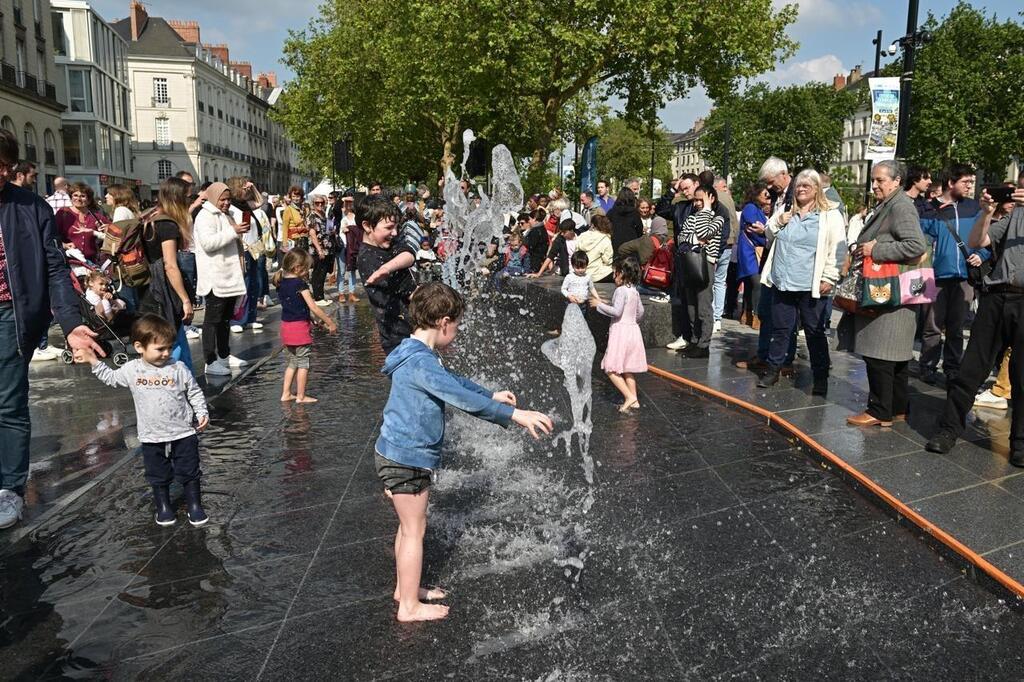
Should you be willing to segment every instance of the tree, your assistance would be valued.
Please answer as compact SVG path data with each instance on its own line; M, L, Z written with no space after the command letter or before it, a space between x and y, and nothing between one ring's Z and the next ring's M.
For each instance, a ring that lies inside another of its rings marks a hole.
M914 78L908 149L909 158L934 169L945 167L956 161L975 163L991 177L1002 178L1011 156L1024 156L1024 100L1021 96L1021 78L1024 73L1024 26L1014 21L999 21L996 16L986 17L982 11L960 2L941 23L931 14L922 27L932 33L933 39L919 51Z
M623 118L615 117L603 120L597 131L598 139L598 167L602 178L615 178L619 185L630 177L641 177L644 181L644 186L648 185L650 173L652 140L651 135ZM655 130L654 148L655 152L655 177L664 180L670 178L671 170L669 165L672 149L667 137L667 132L661 127ZM650 188L646 187L646 193L650 195Z
M794 5L775 9L773 0L728 0L717 5L714 14L690 10L673 12L675 6L659 0L520 0L510 4L502 0L410 0L398 3L387 0L328 0L307 30L292 34L286 44L284 60L297 75L287 86L278 115L307 158L328 167L330 143L343 129L356 133L356 160L363 171L389 180L450 165L464 129L472 127L481 138L506 144L516 157L528 157L532 172L543 172L551 152L573 124L568 110L600 88L625 100L629 120L650 123L665 100L681 96L700 83L714 96L730 91L737 80L769 70L796 47L783 30L797 16Z
M699 142L702 157L711 160L722 159L725 151L725 124L730 123L729 147L730 171L736 186L743 187L756 180L759 167L768 156L777 156L787 161L793 170L810 167L826 171L839 155L844 121L853 114L862 95L848 90L836 91L833 86L821 83L808 84L773 89L764 84L756 84L742 93L720 99L705 122L705 131Z

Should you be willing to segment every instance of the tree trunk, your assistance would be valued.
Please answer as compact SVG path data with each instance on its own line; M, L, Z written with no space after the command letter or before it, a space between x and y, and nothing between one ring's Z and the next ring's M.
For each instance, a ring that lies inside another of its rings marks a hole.
M531 156L531 160L527 176L527 181L530 193L544 190L543 184L548 157L550 156L551 144L557 131L558 117L564 101L560 98L552 96L545 101L545 109L542 127Z

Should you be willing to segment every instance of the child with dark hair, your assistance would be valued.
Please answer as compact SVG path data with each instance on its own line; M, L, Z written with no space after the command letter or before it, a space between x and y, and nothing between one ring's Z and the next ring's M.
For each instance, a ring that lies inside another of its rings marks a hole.
M640 277L640 267L635 258L629 257L615 263L614 278L616 286L611 305L605 304L596 292L591 299L591 303L600 313L612 318L607 349L601 365L611 381L625 398L618 411L625 412L640 408L634 374L646 372L648 367L642 334L638 324L644 313L643 304L635 287Z
M400 234L397 229L398 212L394 204L380 195L368 195L361 201L356 214L356 220L363 230L363 240L357 258L358 269L374 312L383 350L388 354L411 334L412 330L407 321L408 302L417 285L411 271L424 234L415 223L406 223Z
M173 478L183 485L189 522L194 526L204 525L209 519L201 505L198 435L210 423L203 393L185 364L171 360L171 353L177 334L176 326L155 315L147 314L139 318L132 327L131 337L135 350L142 356L114 371L99 360L92 350L80 350L75 352L75 361L88 361L96 378L109 386L129 388L136 406L138 437L142 444L143 461L147 480L152 487L156 510L155 521L160 526L174 525L176 513L170 502L169 487Z
M562 294L570 303L579 304L585 313L590 299L597 294L593 281L587 271L589 259L585 251L576 250L569 259L573 271L564 277L561 289Z
M528 430L534 438L539 438L538 432L550 433L553 427L550 418L541 413L516 409L517 398L509 391L493 392L447 370L436 352L450 345L456 337L465 303L460 294L445 284L434 282L421 286L412 297L408 315L415 331L387 356L383 371L391 380L390 394L384 410L382 427L375 446L375 462L377 473L396 510L400 523L395 541L397 584L393 598L399 603L397 617L401 622L442 619L448 614L448 606L422 603L447 597L443 590L421 588L420 583L429 489L433 475L440 465L445 429L445 406L450 404L472 415L506 427L513 422Z

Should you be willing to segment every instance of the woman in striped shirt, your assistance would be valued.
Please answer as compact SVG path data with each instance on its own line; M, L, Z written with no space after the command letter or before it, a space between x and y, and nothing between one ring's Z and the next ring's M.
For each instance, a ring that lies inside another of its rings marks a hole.
M712 186L701 186L695 191L693 201L693 212L686 220L679 234L679 245L699 246L708 263L708 272L714 273L721 249L721 238L724 227L724 219L716 214L717 192ZM685 294L690 330L688 334L684 324L684 335L690 338L697 336L698 340L683 351L688 357L699 358L708 358L710 344L714 323L713 298L713 289L714 279L712 275L704 288L699 290L687 287Z

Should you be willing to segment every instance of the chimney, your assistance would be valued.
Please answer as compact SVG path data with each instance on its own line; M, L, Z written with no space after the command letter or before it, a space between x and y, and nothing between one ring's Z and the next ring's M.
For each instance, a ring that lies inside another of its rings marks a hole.
M256 80L260 88L267 89L271 89L269 81L266 75L267 74L259 73Z
M253 75L252 66L250 62L242 61L237 62L231 62L230 66L237 72L252 81Z
M225 65L230 64L229 55L229 50L227 44L205 44L204 48L221 61Z
M861 65L856 65L851 71L848 78L848 83L851 85L861 80L862 78L862 72Z
M131 37L133 42L138 40L145 28L148 21L148 15L142 4L137 0L131 0L129 11L131 33Z
M179 36L183 42L191 44L201 44L200 35L200 27L198 21L184 21L168 20L167 23Z
M839 74L834 76L833 86L836 91L840 91L844 89L847 83L847 77L843 74Z
M258 73L258 77L262 87L275 88L279 86L275 72Z

